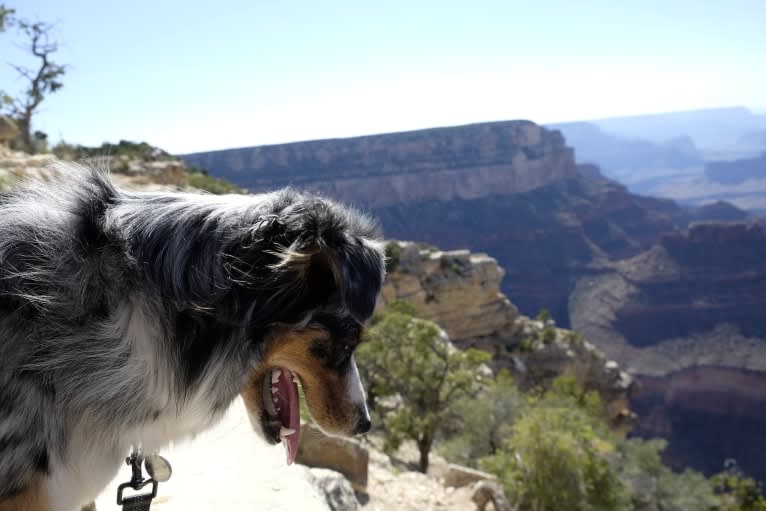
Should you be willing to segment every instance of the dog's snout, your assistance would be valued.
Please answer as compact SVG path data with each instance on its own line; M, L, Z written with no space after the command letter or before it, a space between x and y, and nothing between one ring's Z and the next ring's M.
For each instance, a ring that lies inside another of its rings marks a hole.
M371 421L368 416L365 414L359 418L357 422L354 430L354 434L361 434L365 433L369 431L371 427Z

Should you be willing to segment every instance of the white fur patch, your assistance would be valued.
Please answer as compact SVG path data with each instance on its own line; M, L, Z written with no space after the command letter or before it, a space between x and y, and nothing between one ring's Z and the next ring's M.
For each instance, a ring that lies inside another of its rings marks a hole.
M352 403L358 407L362 414L362 417L368 420L370 419L369 413L366 404L366 397L355 360L352 355L351 362L351 367L348 379L348 395Z

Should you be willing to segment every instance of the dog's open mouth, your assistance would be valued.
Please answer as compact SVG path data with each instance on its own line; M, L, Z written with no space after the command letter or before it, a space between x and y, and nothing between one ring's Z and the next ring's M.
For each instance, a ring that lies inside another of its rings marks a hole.
M262 386L264 409L265 414L264 429L275 443L282 441L285 446L288 466L294 462L297 452L300 430L300 421L299 398L297 389L298 377L285 368L274 368L264 377Z

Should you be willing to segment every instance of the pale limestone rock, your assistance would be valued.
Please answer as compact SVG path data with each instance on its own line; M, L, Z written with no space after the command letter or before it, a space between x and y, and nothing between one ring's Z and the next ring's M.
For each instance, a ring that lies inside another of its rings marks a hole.
M484 480L476 483L473 487L472 501L476 504L477 511L485 511L487 504L491 502L493 511L514 511L514 509L506 498L502 487L497 482Z
M311 468L309 472L317 489L325 496L329 508L333 511L358 511L361 507L359 502L349 481L340 473L332 470L319 468Z
M348 438L327 435L316 426L312 424L302 424L298 449L296 459L297 463L311 467L330 469L342 473L357 491L364 491L367 485L369 454L367 448L363 446L356 440Z
M402 242L396 242L401 250L398 267L388 277L382 293L381 306L398 298L409 301L416 307L419 316L436 322L446 331L452 341L457 343L487 336L497 337L509 334L518 311L500 291L500 285L504 272L494 259L484 254L472 254L466 249L446 252L422 249L414 243Z

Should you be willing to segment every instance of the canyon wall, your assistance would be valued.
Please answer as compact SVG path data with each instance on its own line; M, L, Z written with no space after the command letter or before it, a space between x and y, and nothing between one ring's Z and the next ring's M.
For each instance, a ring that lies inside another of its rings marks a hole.
M736 459L746 472L762 480L766 478L766 466L757 451L763 447L762 433L766 426L766 315L766 234L760 225L740 223L706 223L693 225L685 232L667 233L655 247L635 257L615 262L603 268L601 272L579 280L572 295L570 311L573 325L613 358L629 364L640 386L631 403L641 417L636 433L648 437L662 436L670 440L665 459L677 468L691 465L710 474L721 470L724 459Z
M224 177L254 192L268 190L288 185L316 191L344 201L370 208L430 200L470 199L487 196L525 192L556 181L574 176L576 172L572 149L567 147L560 132L547 130L529 121L512 121L351 138L314 141L183 155L184 160L194 166L210 169L219 177Z

